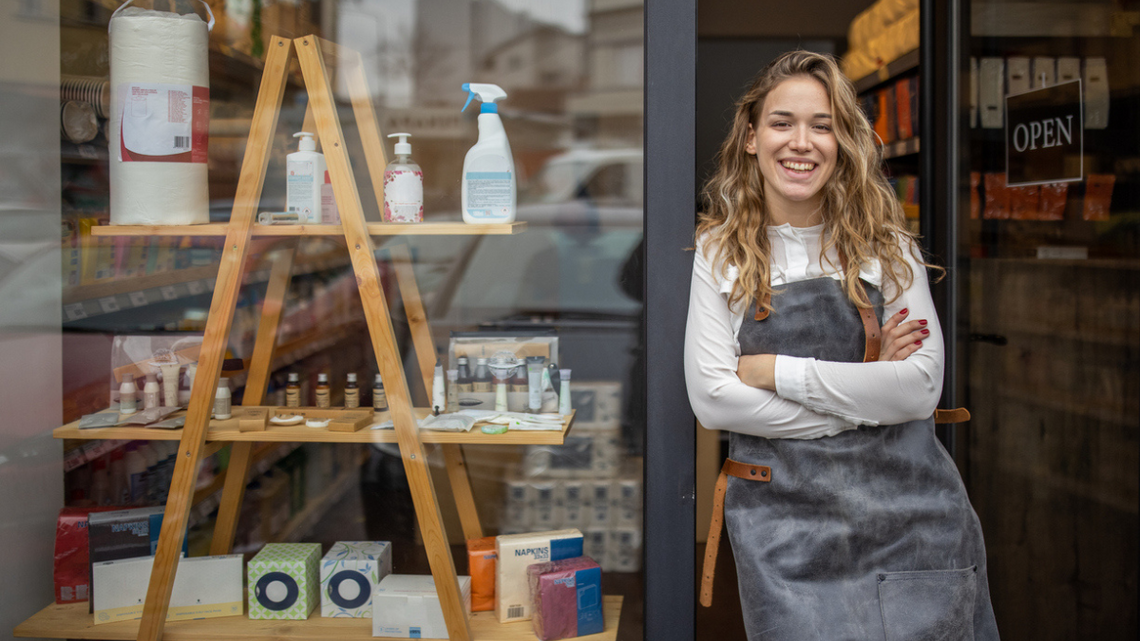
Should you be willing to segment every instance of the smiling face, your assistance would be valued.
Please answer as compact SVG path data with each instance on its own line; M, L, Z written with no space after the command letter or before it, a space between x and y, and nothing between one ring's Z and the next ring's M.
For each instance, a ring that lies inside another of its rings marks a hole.
M769 92L764 102L757 122L750 126L745 150L756 157L764 183L764 195L773 224L791 223L795 226L809 226L822 222L821 208L824 187L834 172L837 162L838 144L834 131L829 97L825 88L818 80L808 76L796 76L782 82Z

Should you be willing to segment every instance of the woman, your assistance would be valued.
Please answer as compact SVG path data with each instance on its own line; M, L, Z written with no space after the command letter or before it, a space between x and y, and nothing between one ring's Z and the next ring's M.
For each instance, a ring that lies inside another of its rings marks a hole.
M731 431L730 456L718 484L737 567L749 640L998 639L989 596L981 531L956 467L934 436L933 417L942 384L942 339L921 255L882 172L871 128L856 104L854 90L830 57L797 50L770 63L737 105L732 131L720 150L718 170L705 189L706 210L699 219L685 349L686 378L692 407L705 428ZM708 606L719 524L717 515L710 536L702 603Z

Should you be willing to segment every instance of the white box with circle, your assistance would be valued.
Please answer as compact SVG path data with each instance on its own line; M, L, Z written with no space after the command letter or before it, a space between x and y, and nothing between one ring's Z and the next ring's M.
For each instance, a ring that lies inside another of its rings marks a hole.
M379 583L392 572L392 551L390 542L364 541L337 541L321 560L320 567L321 602L321 616L332 618L370 618L372 614L372 596Z
M433 577L429 575L399 575L391 574L380 581L373 596L373 636L380 637L413 638L448 638L448 632ZM459 575L458 582L465 613L471 615L471 577Z

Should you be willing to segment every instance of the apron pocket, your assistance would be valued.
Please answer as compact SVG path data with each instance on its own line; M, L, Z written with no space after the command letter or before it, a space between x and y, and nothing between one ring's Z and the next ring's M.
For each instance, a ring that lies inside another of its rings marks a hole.
M932 571L886 572L877 574L880 605L886 641L974 641L973 628L977 565L965 569Z

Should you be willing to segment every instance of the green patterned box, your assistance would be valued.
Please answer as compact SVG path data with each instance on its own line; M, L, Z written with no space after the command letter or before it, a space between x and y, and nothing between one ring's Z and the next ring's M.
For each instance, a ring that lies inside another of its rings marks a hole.
M249 599L249 619L286 619L305 620L319 602L319 565L322 547L317 543L269 543L249 563L247 568Z

